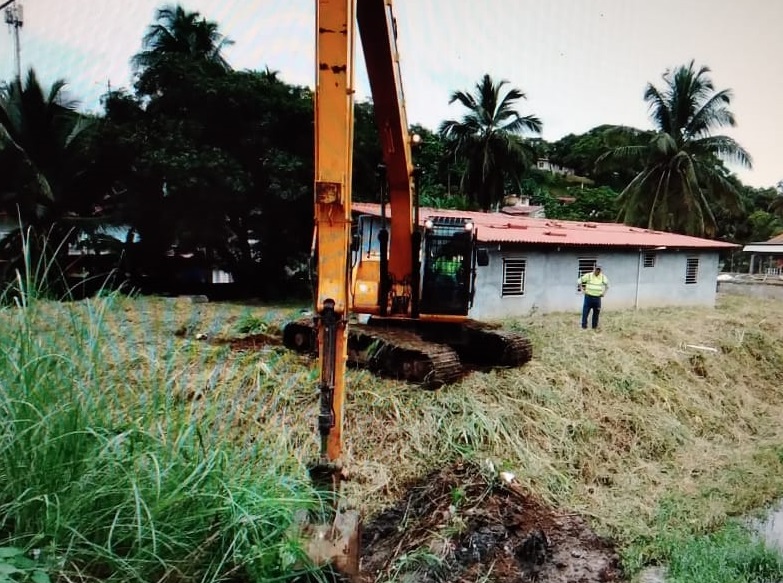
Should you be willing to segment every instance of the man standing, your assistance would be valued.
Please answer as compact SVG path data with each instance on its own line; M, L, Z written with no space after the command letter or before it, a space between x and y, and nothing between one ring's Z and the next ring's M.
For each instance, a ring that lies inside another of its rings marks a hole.
M608 279L603 273L600 265L596 265L593 271L586 273L579 278L578 283L578 290L584 292L584 299L581 324L583 329L587 329L587 322L589 313L592 309L592 328L597 329L601 307L601 299L606 293L609 287Z

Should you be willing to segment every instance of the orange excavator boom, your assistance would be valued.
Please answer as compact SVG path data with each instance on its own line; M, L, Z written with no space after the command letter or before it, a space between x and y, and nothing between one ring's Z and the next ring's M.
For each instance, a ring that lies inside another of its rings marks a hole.
M349 578L358 575L360 527L358 513L341 508L340 491L344 472L342 467L343 421L347 351L347 321L350 308L349 291L349 262L351 227L351 186L353 137L355 0L316 0L315 164L314 201L318 276L315 306L319 353L319 403L318 430L320 437L320 449L317 461L309 468L314 484L330 494L333 509L328 522L305 525L306 552L316 564L330 564Z

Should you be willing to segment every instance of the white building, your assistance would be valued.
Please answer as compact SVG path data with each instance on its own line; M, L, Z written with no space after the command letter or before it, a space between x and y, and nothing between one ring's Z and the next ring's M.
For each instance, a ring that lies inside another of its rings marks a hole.
M475 221L479 243L490 252L489 266L477 267L476 292L471 316L478 319L490 319L524 315L532 311L544 312L581 310L582 296L577 291L577 280L580 274L591 271L598 262L610 281L610 290L603 305L610 309L697 305L713 306L716 298L719 251L738 246L724 242L609 223L589 223L541 219L497 213L488 213L422 208L419 215L422 222L432 215L466 217ZM379 216L380 208L378 204L354 203L356 213Z

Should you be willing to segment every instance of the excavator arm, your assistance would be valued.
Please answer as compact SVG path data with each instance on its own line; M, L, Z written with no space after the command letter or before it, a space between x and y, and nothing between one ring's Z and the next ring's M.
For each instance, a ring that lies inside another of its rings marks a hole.
M315 307L320 369L318 430L320 437L320 449L317 461L309 469L314 484L329 495L332 508L328 521L306 525L307 553L316 564L330 564L348 577L358 575L360 527L358 513L341 508L340 489L344 475L342 466L343 426L347 348L347 321L350 308L349 289L349 263L351 228L351 193L353 126L355 0L316 0L316 36L315 153L314 209L317 252L317 288Z
M388 258L388 267L383 266L381 276L380 315L392 314L407 315L416 310L418 274L415 269L418 246L414 240L414 176L410 141L396 39L396 21L393 14L392 0L358 0L356 16L373 100L373 109L382 149L388 187L388 198L391 214L391 240L395 248ZM381 234L381 257L385 259L389 234Z

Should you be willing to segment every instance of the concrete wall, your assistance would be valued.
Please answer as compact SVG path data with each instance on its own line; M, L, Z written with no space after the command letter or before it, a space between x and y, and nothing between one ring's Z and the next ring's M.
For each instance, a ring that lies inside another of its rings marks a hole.
M783 300L783 282L754 282L742 281L738 282L728 281L722 281L718 283L718 292L732 295L741 295L758 298L778 299Z
M718 253L714 251L664 250L655 251L655 266L643 267L640 252L600 248L533 248L517 245L495 245L490 251L490 264L485 267L479 267L476 281L477 289L471 316L482 319L500 318L527 314L531 312L581 311L583 296L576 291L579 258L597 258L610 282L610 289L602 304L607 310L684 305L714 306L716 296L718 268ZM524 296L502 296L503 258L526 260L525 284ZM685 284L687 257L699 257L698 271L696 284Z

